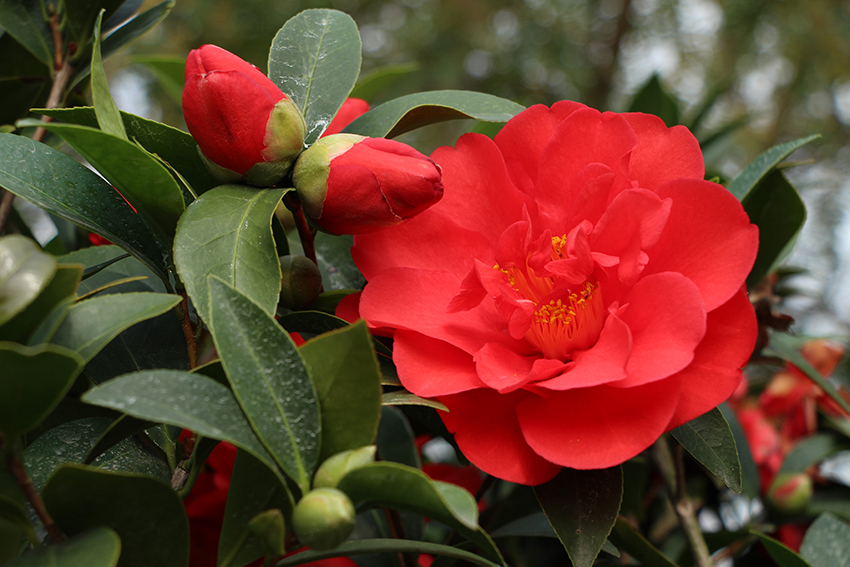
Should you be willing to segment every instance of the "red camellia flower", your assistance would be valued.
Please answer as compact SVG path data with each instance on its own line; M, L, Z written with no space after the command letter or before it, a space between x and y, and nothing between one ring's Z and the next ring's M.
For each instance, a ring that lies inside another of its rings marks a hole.
M269 179L282 176L302 150L306 126L299 109L270 79L254 66L222 48L212 45L205 45L189 53L185 71L185 85L182 98L184 115L188 129L198 144L204 157L226 171L217 172L224 182L228 174L237 179L243 175L251 183L256 178L259 184L270 183Z
M356 119L370 110L370 106L368 102L362 99L356 98L347 98L321 137L324 137L339 133Z
M293 181L306 213L322 230L334 234L361 234L378 230L401 223L420 213L441 199L443 192L440 168L433 160L405 144L382 138L371 138L350 134L336 134L321 139L302 154L295 165Z
M368 282L360 299L359 312L372 326L392 329L395 361L402 384L415 395L437 398L451 410L441 416L469 461L485 471L505 480L532 485L549 481L562 466L580 469L609 468L639 454L664 433L714 408L734 391L756 340L757 326L743 283L757 255L758 235L739 202L722 186L704 180L704 165L698 142L685 127L667 128L659 118L650 115L602 113L574 102L560 102L551 107L533 106L510 120L494 140L475 134L464 135L454 148L438 148L431 157L442 167L445 199L405 224L355 238L352 255Z

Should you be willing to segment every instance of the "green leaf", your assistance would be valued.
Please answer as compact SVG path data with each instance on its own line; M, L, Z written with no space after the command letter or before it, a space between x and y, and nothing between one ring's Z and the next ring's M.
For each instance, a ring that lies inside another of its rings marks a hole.
M135 256L158 274L161 279L168 280L167 272L171 254L163 244L154 238L148 225L129 207L121 196L105 181L95 173L71 158L47 146L24 137L8 134L0 134L0 186L56 214L109 239Z
M72 307L52 338L51 343L65 347L78 353L85 361L89 360L122 331L139 322L164 313L178 304L182 300L179 296L149 293L128 293L95 297L78 303Z
M107 527L99 526L78 535L65 542L53 545L42 547L29 551L8 563L5 567L112 567L117 566L121 552L121 540L115 531Z
M405 414L391 406L381 407L381 416L376 444L378 449L378 454L381 460L394 462L406 465L413 468L421 468L421 464L413 430Z
M623 487L622 467L618 466L610 469L600 470L581 471L565 468L552 480L533 489L543 510L566 550L575 567L591 567L616 523L622 499Z
M116 291L149 291L161 293L166 293L166 288L150 269L135 258L129 256L119 247L112 245L104 245L81 249L62 256L57 259L60 264L82 264L84 268L84 277L78 288L78 294L83 295L88 294L107 285L116 280L141 277L146 278L138 281L131 286L121 287Z
M669 128L680 124L680 115L677 101L665 90L661 83L658 75L653 75L635 95L627 112L639 112L652 114L661 118Z
M751 530L750 533L758 537L767 552L779 567L812 567L805 559L784 544L775 539L755 530Z
M396 390L398 391L387 392L382 395L381 400L381 404L385 406L414 405L428 407L448 412L448 408L443 404L436 400L422 398L411 393L405 390Z
M332 120L354 86L360 71L361 57L361 43L357 25L351 17L341 11L322 9L313 9L304 11L287 21L274 38L269 55L269 78L301 108L307 124L307 132L305 143L309 145L316 141Z
M167 169L150 153L134 143L106 132L89 127L26 119L18 122L19 126L39 126L57 134L92 165L103 177L113 185L150 227L156 230L161 241L168 244L173 236L177 221L186 207L181 189Z
M771 172L778 164L797 149L819 138L821 135L813 135L777 145L764 152L757 157L739 174L729 183L728 188L731 193L743 202L751 192L767 174Z
M41 3L36 0L0 0L0 26L21 44L40 61L49 67L53 67L54 46L53 37L48 24L41 10Z
M323 233L318 233L315 242L317 259L327 290L352 289L362 289L366 282L353 260L351 254L351 249L353 242L353 237L349 235L334 236Z
M347 494L356 506L383 506L418 513L440 522L457 531L490 553L501 562L501 556L490 538L478 525L478 510L476 501L467 491L455 485L432 480L420 470L397 463L387 462L377 462L362 466L346 474L337 484L337 488Z
M109 472L81 465L63 465L54 474L44 488L42 495L48 512L66 534L73 535L98 526L107 526L115 531L121 539L121 555L118 567L186 567L189 556L189 525L182 502L168 484L155 478L126 473Z
M41 251L39 247L34 241L19 235L10 235L0 238L0 325L4 324L21 312L41 294L53 277L56 270L56 262L51 256Z
M105 11L102 21L107 22L118 10L121 5L125 4L125 0L64 0L64 14L67 19L68 30L79 45L85 45L90 39L101 8ZM105 25L103 29L109 29Z
M391 138L423 126L449 120L469 118L487 122L505 122L526 108L521 105L495 96L482 93L450 90L432 91L403 96L378 106L351 123L344 131L372 137L382 137Z
M144 65L154 76L159 84L172 99L180 105L182 102L182 92L184 85L184 77L186 61L186 57L148 56L134 56L129 59L132 63Z
M125 128L130 138L140 144L147 150L172 166L189 182L195 192L200 194L220 184L214 179L200 157L197 145L191 135L171 126L122 111L121 114ZM98 128L97 118L92 107L76 107L59 109L35 109L39 113L68 123Z
M224 185L208 191L190 205L178 224L174 247L174 257L178 272L201 318L208 322L210 318L207 279L210 275L218 276L260 305L265 312L273 314L279 299L281 272L272 234L271 223L275 208L285 191L278 189L259 189L238 185Z
M351 326L349 322L335 316L323 312L306 310L288 313L279 318L279 323L289 332L309 333L322 334Z
M92 98L100 129L104 132L124 140L129 140L117 105L111 95L108 84L101 54L101 22L105 10L101 9L94 26L91 79Z
M516 536L527 537L536 537L557 538L557 535L543 512L537 512L508 523L502 526L490 534L492 538L496 539L504 537L512 537ZM620 557L620 553L618 549L607 540L601 550L615 557Z
M369 101L375 100L379 95L391 85L396 83L401 79L419 70L420 66L416 63L406 63L395 65L387 65L373 70L366 74L360 76L355 87L349 96L362 99Z
M0 382L0 431L10 438L30 430L39 424L59 403L82 368L84 362L77 354L64 348L45 345L34 347L26 347L12 342L0 342L0 366L3 370L3 378Z
M785 457L780 468L779 473L791 473L804 472L810 467L822 461L831 455L840 451L850 449L850 442L844 437L828 432L814 434L807 438L797 441L791 450Z
M624 518L620 515L615 523L614 528L610 535L610 541L621 550L626 552L640 562L640 564L646 567L679 567L654 546Z
M433 555L448 557L488 567L499 567L499 565L473 553L450 546L427 542L393 539L367 539L369 540L352 541L344 543L329 551L317 551L307 550L285 558L276 563L276 567L290 567L333 557L345 557L364 554L387 553L397 554L404 553L425 553Z
M812 567L850 567L850 525L840 520L830 513L824 513L817 517L805 534L800 550L801 555L805 558Z
M133 435L139 434L150 428L154 427L156 424L150 421L142 420L123 414L115 420L110 425L100 436L95 444L87 454L81 464L90 464L103 453L123 440Z
M805 374L845 411L850 413L850 404L836 391L835 387L818 372L802 355L799 351L797 343L790 335L779 333L771 332L769 336L768 348L765 351L767 356L774 355L779 357L794 365Z
M206 437L227 441L251 454L272 470L276 470L269 455L258 441L230 390L213 380L202 375L172 370L147 370L116 378L98 387L89 390L82 397L83 401L90 404L112 408L140 419L186 428Z
M43 98L47 85L47 79L25 79L0 77L0 132L7 133L13 132L15 128L9 125L14 123L28 114L31 107L39 105L39 100ZM0 51L3 52L5 57L9 56L4 51L0 42ZM0 37L0 41L9 36L4 34Z
M307 342L299 350L314 379L321 415L322 442L319 458L320 462L337 453L373 444L376 438L381 411L380 367L372 347L372 340L364 321L339 330L330 332Z
M258 437L284 471L297 483L305 494L309 489L311 476L317 466L320 449L321 420L314 385L294 342L267 312L222 280L211 275L209 282L210 319L208 323L234 394Z
M747 439L739 422L734 412L725 403L718 406L729 426L735 440L742 472L742 494L750 499L754 499L758 497L760 493L760 481L758 471L752 456Z
M34 301L0 328L0 341L9 340L25 344L45 318L61 303L75 297L75 293L83 271L80 265L58 265L53 277L45 288ZM0 287L0 296L2 296L2 287Z
M739 495L742 491L742 472L735 440L728 423L719 409L716 408L670 431L674 438L698 461L719 478L731 489Z

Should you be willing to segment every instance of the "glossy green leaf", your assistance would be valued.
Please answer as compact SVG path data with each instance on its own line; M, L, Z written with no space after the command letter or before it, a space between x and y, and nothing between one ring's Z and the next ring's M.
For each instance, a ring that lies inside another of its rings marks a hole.
M768 356L774 355L793 364L805 374L845 411L850 413L850 404L836 391L835 387L818 372L800 353L797 342L789 335L771 331L768 346L765 351Z
M112 408L140 419L186 428L206 437L227 441L248 452L275 471L271 458L256 438L230 390L224 386L202 375L172 370L148 370L119 377L86 392L81 399L86 403Z
M135 56L130 59L132 63L144 65L154 76L159 84L177 104L182 104L182 92L184 85L184 77L186 62L186 57L146 56Z
M189 525L182 502L168 484L155 478L127 473L110 472L82 465L62 465L45 485L42 495L48 512L66 534L73 535L98 526L106 526L114 530L121 539L121 556L118 563L119 567L184 567L188 564L189 548Z
M46 123L36 120L27 119L18 122L18 126L40 126L58 135L84 158L120 192L149 226L158 231L158 238L168 244L174 233L177 221L186 207L180 187L165 167L149 152L130 141L119 138L107 132L83 126L64 124L54 122Z
M575 567L591 567L616 523L622 499L623 489L622 467L618 466L610 469L582 471L565 468L551 481L535 487L534 491L543 510L566 550Z
M107 22L119 9L126 0L64 0L64 14L67 19L68 30L78 45L85 45L92 36L93 29L101 8L105 10L102 22ZM109 29L104 25L103 30Z
M39 0L0 0L0 27L12 36L40 61L49 67L53 67L54 45L53 38L48 23L42 15L41 6Z
M269 77L302 109L307 125L305 144L309 145L316 141L336 114L356 83L360 71L361 55L361 43L357 25L351 17L341 11L322 9L313 9L304 11L287 21L272 41L269 57Z
M25 553L7 564L6 567L112 567L117 566L121 552L121 540L117 533L108 527L99 526L81 533L65 542L36 549Z
M762 278L776 269L778 265L789 253L806 219L806 208L795 188L789 183L781 171L775 170L767 174L753 190L749 192L743 203L744 207L752 222L759 227L759 248L756 260L747 281L749 288L758 285Z
M117 105L111 95L101 55L101 26L104 10L101 10L97 17L94 28L91 74L91 87L93 104L100 129L106 133L124 140L129 140Z
M783 160L797 149L819 138L821 135L812 135L807 137L777 145L767 150L754 159L748 166L729 183L728 188L730 192L743 202L764 177L773 170Z
M321 334L351 326L349 322L330 314L318 311L312 311L308 310L288 313L279 318L279 323L289 332L310 333Z
M209 307L211 316L208 322L214 341L235 396L257 435L274 459L305 493L309 490L310 479L318 463L321 436L319 408L315 389L309 373L293 341L271 316L258 305L220 279L210 276L209 281Z
M393 539L369 539L364 540L345 542L332 550L319 552L310 550L304 551L288 557L276 563L277 567L290 567L334 557L346 557L366 554L387 553L391 554L410 553L422 553L452 558L487 567L498 567L498 565L476 554L454 547L428 542Z
M140 144L148 151L156 155L176 169L189 183L195 192L200 194L220 184L214 179L201 159L196 143L190 134L171 126L122 111L121 113L125 128L130 138ZM66 123L94 127L98 126L97 119L91 106L59 109L37 109L38 113L55 118Z
M414 432L405 414L391 406L381 407L381 416L376 443L379 457L382 461L390 461L406 465L413 468L422 468L418 450L416 446Z
M56 258L60 264L82 264L84 268L84 280L79 284L78 294L83 295L103 287L113 281L128 278L143 277L147 279L137 281L131 286L112 288L110 292L143 291L165 293L166 289L162 283L150 269L135 258L127 256L121 248L113 245L87 247Z
M75 297L75 293L82 274L82 267L78 265L58 265L53 277L45 288L34 301L0 328L0 341L7 340L13 340L25 345L42 321L62 302ZM0 288L0 295L2 295L2 288Z
M353 237L349 235L334 236L323 233L318 233L315 242L317 259L327 290L352 289L362 289L366 282L353 260L351 256L351 247L353 243Z
M101 235L116 243L135 256L158 274L161 279L167 279L167 269L170 262L170 251L152 235L151 230L112 187L98 175L69 157L47 146L24 137L8 134L0 134L0 186L38 205L47 210Z
M501 562L501 556L490 538L478 525L478 510L476 501L467 491L455 485L432 480L420 470L397 463L387 462L377 462L362 466L346 474L337 484L337 488L347 494L356 506L383 506L418 513L440 522L464 535Z
M728 423L719 409L716 408L670 431L674 438L696 459L710 471L717 476L733 491L740 494L742 490L742 478L741 467L735 440Z
M444 91L432 91L403 96L378 106L349 124L343 131L373 137L381 137L392 138L404 133L430 124L457 119L474 119L486 122L505 122L526 108L516 103L488 94L464 91L446 90Z
M661 552L651 543L624 518L619 516L610 535L611 542L621 550L626 552L637 560L645 567L678 567L676 563Z
M765 534L755 530L751 530L750 533L758 537L767 552L779 567L812 567L805 559L781 542Z
M491 537L495 539L506 537L539 537L556 538L558 537L546 516L544 512L537 512L510 522L502 526L490 533ZM615 557L620 557L620 552L610 541L606 541L601 550Z
M372 444L376 438L381 411L380 369L372 345L372 340L364 320L340 330L330 332L309 341L299 349L314 381L321 412L322 445L319 458L320 462L334 454Z
M18 235L8 235L0 238L0 327L21 312L41 294L53 277L56 270L56 262L51 256L41 251L38 245L31 239Z
M815 434L797 441L785 457L780 468L779 472L786 472L790 473L803 472L813 465L819 463L836 452L850 449L850 442L842 436L828 432Z
M103 453L123 440L134 435L139 434L146 430L155 426L156 424L152 422L135 418L126 414L123 414L111 423L107 429L102 433L94 445L83 460L81 464L90 464Z
M639 112L652 114L661 118L669 128L680 124L680 115L677 101L665 90L661 83L658 75L653 75L636 94L632 100L628 112Z
M191 204L179 222L174 248L174 257L178 272L200 316L208 323L210 318L207 277L211 275L218 276L262 307L265 312L274 313L279 297L281 272L272 234L271 223L274 210L284 191L277 189L260 189L238 185L224 185L208 191Z
M355 87L348 96L372 101L379 97L387 88L396 83L403 78L419 70L420 66L416 63L405 63L403 64L383 66L373 70L366 74L360 76Z
M149 293L127 293L121 294L99 296L79 302L72 307L52 338L51 343L65 347L78 353L87 362L122 331L139 322L166 312L178 304L182 300L179 296Z
M258 514L266 510L280 509L289 523L293 507L293 498L285 484L269 470L268 466L243 451L238 451L228 491L227 501L218 549L218 564L245 565L263 555L263 544L249 529L248 522Z
M801 544L800 553L812 567L850 567L850 524L841 520L829 513L824 513L817 517L807 531Z
M0 366L3 370L3 378L0 382L0 431L11 438L35 427L55 408L70 387L83 366L83 362L80 356L64 348L47 345L35 347L26 347L12 342L0 342Z
M29 109L39 104L39 99L43 98L48 83L46 79L24 79L0 77L0 132L7 133L14 131L14 127L9 125L29 114ZM8 35L2 35L1 40ZM2 52L2 45L0 45L0 52Z
M387 406L414 405L428 407L444 411L448 411L448 407L436 400L422 398L411 393L405 390L399 390L397 391L387 392L382 395L381 404Z
M742 478L742 494L748 498L753 499L757 498L760 493L760 480L757 467L755 463L746 437L734 411L730 409L726 403L718 406L727 422L734 437L741 466Z

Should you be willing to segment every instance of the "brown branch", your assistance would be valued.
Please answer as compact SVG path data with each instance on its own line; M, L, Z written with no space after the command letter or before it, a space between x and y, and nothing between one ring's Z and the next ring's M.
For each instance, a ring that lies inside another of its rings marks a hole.
M188 298L186 293L184 290L181 294L183 298L181 304L182 312L182 319L181 323L186 342L189 361L191 370L197 367L197 343L195 337L195 333L190 318L189 313Z
M292 212L296 226L304 251L304 255L318 265L316 256L313 232L310 229L303 211L300 200L295 191L290 191L284 195L283 199L285 206Z

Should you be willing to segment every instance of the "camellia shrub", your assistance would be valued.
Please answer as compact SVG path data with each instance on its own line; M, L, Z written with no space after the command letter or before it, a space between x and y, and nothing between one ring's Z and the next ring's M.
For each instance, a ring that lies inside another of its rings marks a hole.
M732 180L706 179L702 147L689 128L641 111L603 112L572 101L528 107L479 92L439 91L410 94L373 107L358 95L388 81L388 76L360 77L360 36L352 18L335 10L306 10L285 23L271 44L267 73L214 44L201 46L187 55L182 103L188 131L119 111L110 93L102 61L168 15L172 1L133 15L136 3L0 4L0 53L19 54L27 77L50 89L23 90L19 80L0 83L0 94L16 120L0 137L0 394L0 565L129 566L360 565L364 567L467 565L763 565L833 567L850 556L848 482L817 467L847 444L850 422L847 387L829 378L844 352L839 346L787 335L789 321L776 310L783 261L806 216L802 201L776 165L817 136L779 144L763 153ZM456 118L488 123L493 136L470 132L427 155L393 138L420 127ZM38 244L22 215L8 217L13 198L39 205L69 237ZM654 81L636 100L675 105ZM73 105L87 87L92 105Z

